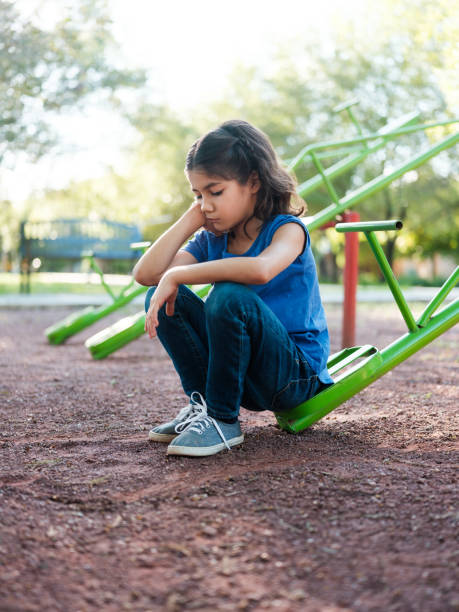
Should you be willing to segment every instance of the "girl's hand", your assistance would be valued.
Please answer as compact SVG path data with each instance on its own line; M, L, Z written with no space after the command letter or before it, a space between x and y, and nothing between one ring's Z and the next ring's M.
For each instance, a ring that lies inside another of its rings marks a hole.
M163 275L153 295L146 315L145 324L145 330L151 339L156 336L156 329L159 324L158 317L158 312L165 302L166 304L166 314L171 317L174 313L175 300L177 296L179 285L173 278L172 269Z
M191 204L190 210L193 211L193 214L200 217L201 223L200 227L202 227L206 230L212 232L214 235L219 236L223 235L223 232L217 230L212 223L208 221L206 217L202 212L201 208L201 204L197 199Z

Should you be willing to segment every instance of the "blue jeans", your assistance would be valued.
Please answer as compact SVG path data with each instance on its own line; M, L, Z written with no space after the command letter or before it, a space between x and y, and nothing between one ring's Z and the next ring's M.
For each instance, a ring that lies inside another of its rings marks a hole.
M159 311L157 334L159 339L172 360L186 395L190 396L196 390L206 398L209 416L229 422L237 420L240 406L253 411L271 410L277 413L290 409L316 394L324 387L301 352L290 338L283 324L255 292L245 285L231 282L219 282L214 285L205 302L185 286L181 285L176 299L174 316L166 316L164 305ZM145 304L146 311L156 287L151 287L147 293Z

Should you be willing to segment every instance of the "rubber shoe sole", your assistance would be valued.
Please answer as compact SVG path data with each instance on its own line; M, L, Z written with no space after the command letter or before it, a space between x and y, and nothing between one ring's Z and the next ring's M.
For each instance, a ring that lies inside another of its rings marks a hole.
M165 443L169 443L174 439L176 438L178 434L166 434L158 433L152 430L150 430L148 436L149 440L152 441L160 442Z
M227 448L223 441L222 443L205 447L193 447L173 445L169 445L167 449L167 455L197 456L195 457L203 456L209 456L217 453ZM244 434L227 441L228 445L231 447L241 444L244 439Z

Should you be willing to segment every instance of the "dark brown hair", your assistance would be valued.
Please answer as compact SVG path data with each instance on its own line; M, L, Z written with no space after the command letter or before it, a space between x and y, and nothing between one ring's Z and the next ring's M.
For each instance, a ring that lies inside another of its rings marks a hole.
M283 167L267 135L246 121L233 119L225 122L215 129L210 131L194 142L190 148L186 158L185 171L202 170L210 176L217 176L227 180L236 180L244 186L255 171L258 175L260 182L253 217L266 220L278 214L292 214L298 217L306 210L306 206L296 192L297 181ZM299 207L292 206L292 201Z

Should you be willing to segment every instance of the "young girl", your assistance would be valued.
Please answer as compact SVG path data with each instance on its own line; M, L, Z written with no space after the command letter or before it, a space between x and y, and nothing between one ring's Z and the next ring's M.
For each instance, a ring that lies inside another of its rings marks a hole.
M297 217L304 209L295 212L291 203L296 199L295 182L282 166L267 136L246 121L231 119L194 142L187 155L185 172L196 199L180 219L155 242L134 267L134 276L139 283L150 286L146 299L146 330L151 338L157 335L173 362L190 403L171 421L155 427L149 433L150 440L168 443L167 454L195 456L210 455L243 442L243 436L238 419L240 406L253 411L269 410L279 412L290 409L332 384L326 365L329 352L329 336L319 292L316 270L307 229ZM213 287L205 302L185 285L212 283ZM184 243L201 228L199 232L183 247Z

